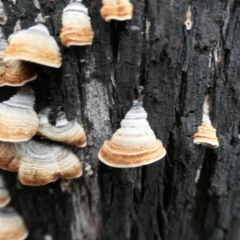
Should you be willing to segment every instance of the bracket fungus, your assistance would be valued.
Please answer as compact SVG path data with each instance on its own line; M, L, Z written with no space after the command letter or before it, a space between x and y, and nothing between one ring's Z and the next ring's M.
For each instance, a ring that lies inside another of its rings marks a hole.
M6 184L2 174L0 174L0 208L4 207L10 202L11 198L11 197L7 188L6 189Z
M16 172L18 171L21 158L21 155L17 148L17 147L14 143L4 142L0 142L0 168L11 172Z
M39 122L37 115L33 109L35 98L34 92L29 86L24 86L19 89L17 93L7 101L0 103L0 140L8 142L19 142L26 141L32 138L36 134L38 127Z
M219 146L218 137L217 139L216 133L216 129L212 126L211 121L209 117L209 96L208 94L205 98L205 101L203 107L203 113L202 122L198 129L197 133L194 134L194 143L197 144L201 144L210 148L218 148Z
M70 179L80 177L82 174L82 166L77 156L68 149L58 145L41 142L42 143L31 140L25 144L18 144L18 148L22 155L18 172L19 178L21 183L25 185L35 186L44 185L48 183L53 182L60 178Z
M39 121L38 134L55 141L66 142L64 143L75 145L79 147L83 147L87 146L86 135L83 128L74 120L72 121L67 121L65 113L61 112L59 112L56 120L56 124L55 126L49 123L49 119L48 119L50 112L51 114L51 110L48 106L40 112L38 116L39 116Z
M22 20L18 19L14 27L14 33L20 31L22 29L21 26L21 21Z
M106 141L101 148L98 156L101 161L106 164L113 167L122 168L127 168L136 167L149 164L159 160L165 156L166 152L165 148L163 146L161 141L157 139L147 120L147 114L143 107L141 102L135 100L133 103L133 107L128 111L125 117L121 122L121 128L116 131L113 135L110 141Z
M91 164L90 164L86 162L84 165L84 169L86 173L88 176L92 176L94 174L94 170L93 172L92 168Z
M187 30L191 30L192 26L191 16L192 17L191 7L189 4L188 9L186 13L186 21L184 23L186 27Z
M25 83L33 80L36 79L37 75L33 67L32 63L19 60L5 61L3 61L3 53L8 44L1 30L0 32L0 86L6 86L4 85L13 86L21 86L25 84Z
M101 15L104 20L108 22L112 20L118 20L120 21L129 20L132 18L133 10L133 5L128 1L130 0L102 0L103 5L100 11Z
M40 10L41 8L40 4L38 0L33 0L34 5L36 9Z
M61 30L61 34L60 36L62 44L66 46L67 47L74 45L76 46L91 45L93 41L94 33L91 25L90 18L88 15L88 10L82 3L78 2L73 2L69 4L63 9L62 20L62 24L63 26Z
M59 68L62 63L62 59L61 55L60 50L55 40L49 33L47 27L40 23L36 23L38 24L25 30L21 30L17 32L12 34L8 39L10 43L7 47L4 52L3 58L5 61L12 60L22 60L36 63L52 67Z
M6 170L10 172L17 172L19 167L19 164L21 157L19 152L14 144L15 143L1 142L0 143L0 168Z
M38 186L45 185L51 182L53 182L60 178L70 179L80 177L82 174L82 166L77 156L68 149L58 145L51 143L43 142L39 142L34 140L30 140L30 141L18 143L8 143L0 142L0 168L10 171L18 171L18 175L21 183L25 185L32 186Z
M21 216L12 208L9 207L7 208L0 209L0 240L22 240L26 239L28 235L28 231Z

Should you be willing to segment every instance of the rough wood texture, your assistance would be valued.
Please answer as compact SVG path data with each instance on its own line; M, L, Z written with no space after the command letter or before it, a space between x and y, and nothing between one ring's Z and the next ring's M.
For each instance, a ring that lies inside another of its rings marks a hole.
M240 103L240 20L240 2L236 0L181 1L173 0L131 0L134 6L134 13L132 21L105 23L100 16L101 0L83 1L89 9L95 34L93 46L87 47L78 47L66 48L61 46L63 65L59 70L37 65L38 79L29 84L34 88L37 97L36 110L39 111L49 104L54 110L53 121L60 106L66 111L69 119L77 118L86 130L88 137L88 146L83 149L72 148L81 160L92 164L94 176L85 175L79 179L70 182L60 181L41 187L26 187L17 182L15 174L5 173L12 197L11 205L15 207L24 218L30 232L29 239L51 239L94 240L202 240L235 240L240 238L240 186L239 177L240 167L240 119L239 115ZM104 140L109 139L136 97L137 88L140 84L145 87L144 106L149 115L149 121L158 138L162 140L168 153L164 159L148 166L132 169L116 169L108 167L98 161L97 154ZM202 107L206 92L211 95L211 118L220 140L220 147L214 150L193 144L193 136L202 119ZM22 28L32 26L39 11L30 0L17 0L17 4L5 0L3 3L8 16L8 22L3 28L4 33L9 36L17 20L21 18ZM42 14L49 17L46 24L52 34L60 45L59 38L61 26L61 12L67 1L39 0ZM188 32L184 26L185 16L190 1L192 8L193 28ZM15 93L15 88L1 87L0 92L1 100L5 100Z

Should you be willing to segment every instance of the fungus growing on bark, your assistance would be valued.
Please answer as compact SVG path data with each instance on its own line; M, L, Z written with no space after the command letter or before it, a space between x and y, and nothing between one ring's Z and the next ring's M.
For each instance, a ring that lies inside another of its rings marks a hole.
M45 17L44 19L42 15L40 12L35 20L35 23L45 24L46 22ZM47 17L48 17L48 16L47 15Z
M87 144L86 139L86 135L83 128L74 120L70 121L67 120L66 117L65 113L61 112L58 113L58 117L57 117L55 126L49 123L49 119L48 119L51 112L51 108L44 108L39 114L39 121L38 134L55 141L66 142L64 143L75 145L79 147L85 147Z
M0 240L22 240L26 239L28 235L28 231L21 216L17 213L16 213L14 209L9 207L0 209Z
M186 20L184 24L185 24L187 30L191 30L192 26L191 16L192 16L191 10L191 6L188 6L188 9L186 13Z
M11 0L14 5L16 4L17 0Z
M77 156L68 149L58 145L35 141L31 140L25 144L18 144L18 148L22 155L18 172L19 178L21 183L25 185L34 186L38 186L47 184L55 181L59 178L70 179L80 177L82 174L82 166Z
M209 95L206 95L205 100L203 107L203 116L201 125L198 128L197 134L196 132L194 135L194 143L197 144L201 144L210 148L215 148L219 147L219 144L218 139L216 135L216 129L212 127L211 121L209 117Z
M62 44L66 46L67 47L69 47L73 45L80 46L87 45L91 45L93 41L94 33L91 25L90 18L88 15L88 10L80 1L76 1L69 4L63 9L62 20L62 24L63 26L61 30L61 34L60 36Z
M91 164L87 163L84 164L84 169L86 173L88 176L92 176L94 174L94 170L93 172Z
M133 10L133 5L128 1L130 0L102 0L103 5L100 11L101 15L104 20L108 22L112 20L117 20L121 21L128 20L132 18Z
M0 208L3 208L4 207L10 202L11 198L11 197L7 188L6 189L6 184L2 174L0 174Z
M18 20L17 21L14 27L14 33L16 33L16 32L21 30L21 20L20 19Z
M3 53L8 44L0 28L0 86L6 86L4 85L13 86L21 86L25 84L25 83L33 80L36 79L37 75L33 67L32 63L19 60L5 61L3 61Z
M35 98L34 92L29 86L24 86L19 89L17 93L7 101L0 103L0 140L8 142L19 142L26 141L32 138L36 134L38 127L39 122L37 115L33 109Z
M4 6L1 0L0 1L0 23L1 25L5 25L7 21L7 17L5 13Z
M163 146L161 141L157 139L154 133L150 127L147 118L147 114L143 107L142 108L142 103L138 101L134 101L133 106L127 113L125 117L121 122L121 128L116 131L113 135L110 141L106 141L103 145L98 155L99 159L104 163L108 165L113 167L124 168L136 167L149 164L159 160L165 156L166 152L165 148Z
M40 23L25 30L21 30L17 32L12 34L8 39L10 43L8 47L5 49L3 57L4 61L11 60L22 60L36 63L52 67L59 68L62 63L62 59L61 55L60 50L55 40L49 33L47 27Z
M21 183L25 185L34 186L46 185L47 184L55 181L60 178L69 179L80 177L82 174L82 166L77 156L68 149L64 147L51 143L43 142L39 142L34 140L30 140L30 141L18 143L8 143L0 142L0 168L10 171L18 171L19 178Z
M18 171L21 157L20 153L16 147L14 143L4 142L0 142L0 168L11 172L16 172Z
M40 10L41 9L40 4L38 0L33 0L34 5L36 8L36 9Z

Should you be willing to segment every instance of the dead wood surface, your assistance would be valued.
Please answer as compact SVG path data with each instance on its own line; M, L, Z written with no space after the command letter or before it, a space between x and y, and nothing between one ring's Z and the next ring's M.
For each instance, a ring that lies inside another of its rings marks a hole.
M240 238L240 142L239 137L240 117L240 1L236 0L170 0L131 0L134 6L134 13L132 21L105 23L100 16L101 0L83 0L84 5L88 6L95 34L93 46L64 48L59 41L62 9L69 1L57 0L39 0L41 10L36 9L32 0L17 0L15 5L10 1L2 1L8 17L7 24L2 28L7 38L12 32L17 20L21 20L22 30L34 25L34 20L39 12L47 16L46 25L61 47L63 65L59 70L37 65L38 79L29 84L34 88L36 95L36 109L38 113L43 107L50 105L53 109L55 117L59 107L66 111L68 119L76 118L85 128L88 138L88 146L82 149L72 148L81 160L92 165L94 172L93 177L86 174L81 178L68 182L61 180L43 187L24 187L17 181L15 173L5 173L12 197L11 203L23 217L28 227L30 234L28 239L37 240L46 239L71 240L236 240ZM129 109L140 85L145 87L144 107L148 113L148 120L157 137L161 139L167 150L167 156L162 160L148 166L131 169L113 169L99 162L97 154L101 146L119 126L121 120ZM193 135L201 122L203 101L206 93L211 94L211 118L214 126L218 131L220 147L214 150L193 144ZM193 28L188 32L184 26L185 16L189 3L192 7ZM12 87L1 87L0 92L0 100L6 100L17 90Z

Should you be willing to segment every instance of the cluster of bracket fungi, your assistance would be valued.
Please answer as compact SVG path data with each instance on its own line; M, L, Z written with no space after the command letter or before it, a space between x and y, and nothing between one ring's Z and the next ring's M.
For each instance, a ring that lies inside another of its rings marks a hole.
M32 89L24 84L33 80L37 77L33 67L33 63L58 68L62 65L61 53L55 40L49 33L47 27L43 24L44 20L40 14L36 20L36 25L25 30L18 30L8 37L9 45L1 32L0 39L0 85L22 86L14 97L0 104L0 125L1 129L0 136L0 160L0 168L10 171L18 172L20 181L24 184L34 186L43 185L61 178L73 178L81 176L82 172L81 165L76 156L68 149L52 143L39 142L31 138L37 134L51 140L81 147L86 146L86 135L82 127L75 121L68 121L63 111L59 112L57 117L56 124L52 125L48 120L52 110L48 107L44 109L37 115L34 110L35 95ZM142 101L135 100L132 107L121 122L121 127L113 136L111 140L104 143L98 155L99 159L109 166L123 168L136 167L152 163L164 157L167 152L159 139L158 141L147 120L147 114L142 106ZM92 44L94 36L87 8L79 0L75 0L68 4L63 10L62 19L61 42L67 47L74 45L79 46ZM129 0L103 0L103 5L100 11L105 21L116 20L127 20L132 18L133 7ZM203 109L203 118L202 123L194 137L194 143L201 144L214 148L218 147L218 140L216 136L216 130L212 127L209 115L209 97L206 97ZM191 23L191 10L189 6L186 16L187 21L186 26ZM44 166L49 165L49 171L44 171ZM34 178L30 179L32 174Z
M50 34L40 14L36 20L36 25L25 30L21 30L18 26L7 42L0 31L0 86L21 86L15 95L8 100L0 103L0 168L13 172L18 172L19 179L22 184L32 186L38 186L47 184L61 178L68 179L80 177L82 173L82 166L77 156L69 149L53 142L32 140L35 135L39 135L50 140L80 147L85 147L87 143L86 135L82 127L75 121L68 121L64 112L59 111L55 126L49 122L50 108L44 108L38 115L34 110L35 95L33 90L24 84L37 78L34 68L34 63L56 68L61 67L62 61L60 50L54 38ZM161 159L166 155L166 151L161 141L157 139L147 120L147 114L142 105L142 101L134 100L132 107L121 122L121 127L115 132L110 140L105 142L99 151L98 158L108 166L120 168L131 168L150 164ZM62 28L60 38L63 45L67 47L88 45L92 44L94 36L87 8L78 0L70 2L63 10L62 19ZM3 236L10 236L6 239L25 239L29 235L21 217L11 208L6 206L11 198L7 189L2 175L0 175L0 239L5 239ZM100 11L101 15L105 21L118 20L122 21L132 19L133 7L129 0L103 0L103 5ZM194 143L204 145L215 149L219 146L215 128L212 127L209 115L209 96L206 97L203 109L203 116L202 123L194 137ZM192 28L191 15L191 8L187 11L185 24L188 31ZM0 24L5 24L7 20L1 1L0 2ZM85 169L92 171L89 166ZM33 2L38 6L37 2Z

